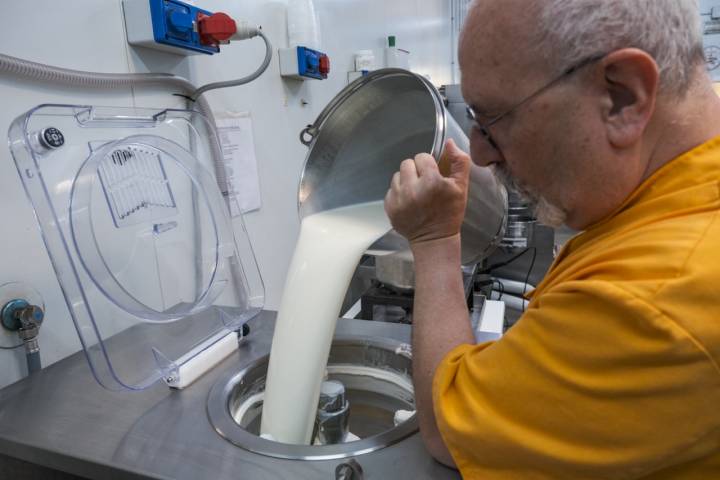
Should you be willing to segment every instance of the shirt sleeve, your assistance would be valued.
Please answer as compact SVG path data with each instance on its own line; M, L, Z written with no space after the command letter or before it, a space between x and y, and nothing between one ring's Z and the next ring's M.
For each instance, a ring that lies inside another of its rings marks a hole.
M570 282L544 294L502 340L490 345L460 346L447 356L436 371L433 388L434 406L439 429L465 479L620 479L641 478L670 466L698 459L715 452L720 438L720 423L717 412L720 399L720 376L716 364L685 330L645 302L609 283L593 281Z

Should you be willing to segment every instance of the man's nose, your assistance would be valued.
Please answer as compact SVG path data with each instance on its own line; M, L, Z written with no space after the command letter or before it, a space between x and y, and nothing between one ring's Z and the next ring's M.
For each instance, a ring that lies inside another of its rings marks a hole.
M474 128L471 130L470 143L470 154L474 164L485 167L495 163L501 163L503 159L498 150L491 145L481 132Z

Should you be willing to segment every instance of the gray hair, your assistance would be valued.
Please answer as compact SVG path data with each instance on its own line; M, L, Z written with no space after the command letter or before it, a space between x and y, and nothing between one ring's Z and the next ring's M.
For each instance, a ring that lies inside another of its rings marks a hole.
M653 56L660 70L660 91L682 97L692 84L698 65L704 63L703 43L698 0L541 0L538 6L540 10L539 20L540 38L536 45L543 53L552 52L547 60L558 69L565 68L595 54L609 53L614 50L632 47L640 49Z

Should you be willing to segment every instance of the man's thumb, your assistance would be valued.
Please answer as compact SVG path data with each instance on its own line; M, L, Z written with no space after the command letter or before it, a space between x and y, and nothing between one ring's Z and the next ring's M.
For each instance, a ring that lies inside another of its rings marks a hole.
M453 139L448 139L445 144L438 166L442 176L466 183L469 174L471 161L469 155L459 149Z

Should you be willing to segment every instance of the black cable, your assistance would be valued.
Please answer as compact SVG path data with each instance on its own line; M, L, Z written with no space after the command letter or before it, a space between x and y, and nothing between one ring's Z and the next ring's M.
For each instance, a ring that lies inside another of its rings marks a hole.
M186 99L186 100L194 103L195 101L196 100L190 97L190 96L178 93L174 93L171 95L176 96Z
M504 284L500 281L496 279L496 280L493 281L493 284L496 283L499 285L499 291L498 289L499 295L499 296L498 300L502 300L505 290Z
M479 273L488 273L495 269L503 267L508 265L515 261L521 257L531 249L526 247L526 249L509 259L509 260L494 264L484 269Z
M537 248L533 246L533 255L530 266L526 275L524 284L523 289L523 293L522 297L523 301L523 314L526 310L524 297L527 289L527 287L531 273L534 267L537 255Z

